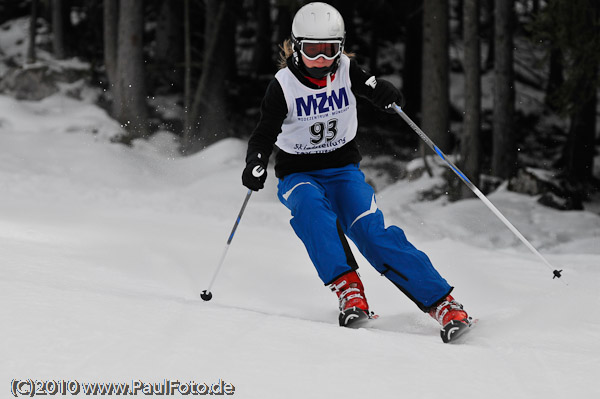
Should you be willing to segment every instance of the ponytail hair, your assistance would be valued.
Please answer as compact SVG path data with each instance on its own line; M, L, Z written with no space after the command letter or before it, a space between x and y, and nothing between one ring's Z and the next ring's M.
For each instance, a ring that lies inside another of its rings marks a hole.
M292 42L290 38L287 38L283 43L279 45L280 50L279 55L278 64L278 68L281 69L285 68L287 65L287 59L292 56L293 52L294 52Z

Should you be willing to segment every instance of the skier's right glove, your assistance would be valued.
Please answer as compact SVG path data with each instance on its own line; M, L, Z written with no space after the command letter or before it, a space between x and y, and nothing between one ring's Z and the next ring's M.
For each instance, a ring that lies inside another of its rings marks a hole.
M242 182L244 186L254 191L257 191L264 188L264 182L266 181L267 173L265 166L263 163L257 160L248 161L242 175Z

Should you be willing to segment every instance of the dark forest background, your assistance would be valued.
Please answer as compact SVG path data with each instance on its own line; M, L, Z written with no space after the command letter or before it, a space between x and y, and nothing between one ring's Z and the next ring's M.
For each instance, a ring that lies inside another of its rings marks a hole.
M594 0L375 0L369 1L341 0L329 2L343 14L347 31L346 50L356 53L358 62L375 75L386 78L401 87L406 99L405 111L445 153L452 154L459 167L485 192L508 180L510 190L542 195L540 202L561 209L579 209L598 194L600 186L594 163L600 143L597 132L600 55L600 1ZM258 121L260 101L277 68L278 46L289 37L293 15L307 0L0 0L0 24L22 17L32 20L27 54L6 62L12 70L0 77L0 91L15 94L16 81L24 75L38 73L38 91L50 74L39 72L44 66L35 54L43 48L59 60L76 57L90 64L85 73L88 83L104 90L99 102L126 128L117 140L125 144L151 136L157 129L167 129L180 137L182 154L192 154L225 137L247 138ZM368 102L359 99L359 143L364 156L387 156L396 161L406 161L428 154L418 138L400 118L374 109ZM471 196L470 191L449 175L445 189L455 199ZM44 97L31 88L21 98ZM395 178L406 177L397 169ZM50 38L46 41L38 40L41 34Z

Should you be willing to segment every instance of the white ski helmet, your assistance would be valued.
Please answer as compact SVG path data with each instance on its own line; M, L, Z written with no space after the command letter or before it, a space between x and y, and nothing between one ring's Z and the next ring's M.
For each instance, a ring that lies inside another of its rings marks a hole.
M299 9L293 20L292 27L292 37L299 41L304 39L315 40L339 40L343 41L345 37L345 27L343 19L340 13L332 6L328 4L320 2L313 2L306 5Z
M305 5L295 14L292 25L292 33L291 37L294 50L294 63L314 78L320 78L335 72L339 64L339 56L343 51L345 40L345 26L342 15L331 5L320 2L314 2ZM329 60L335 60L331 66L322 68L306 68L301 60L300 54L311 60L323 57Z

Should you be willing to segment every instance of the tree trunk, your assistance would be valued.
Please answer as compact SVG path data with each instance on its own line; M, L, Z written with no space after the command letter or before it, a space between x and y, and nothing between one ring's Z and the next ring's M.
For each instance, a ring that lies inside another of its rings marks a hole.
M590 194L585 188L586 184L593 181L596 132L597 108L598 101L597 94L600 63L600 3L591 0L564 5L568 6L577 7L572 18L574 26L570 27L575 31L568 37L570 46L562 51L570 52L572 57L569 70L565 75L569 76L571 90L567 91L570 102L570 129L564 156L566 163L565 173L569 181L577 184L577 188L583 191L583 195Z
M162 0L156 26L156 46L155 59L159 69L158 77L170 87L181 88L183 81L183 71L181 66L184 57L183 32L181 22L183 11L183 5L181 1L176 1Z
M406 99L405 111L412 116L420 124L421 104L421 92L423 49L423 10L421 0L409 0L405 6L405 13L406 37L405 46L404 65L402 73L403 81L403 85L402 89Z
M183 145L183 153L190 153L196 152L221 139L227 137L229 130L227 103L227 81L234 72L232 67L234 63L235 35L235 20L236 0L207 0L206 15L205 45L201 78L196 89L191 109L190 121L191 125L186 127Z
M143 12L143 0L128 0L120 2L119 15L119 29L117 59L117 91L120 97L116 100L118 109L117 118L128 130L128 136L125 141L130 141L136 138L147 136L149 131L147 120L148 113L146 101L146 93L144 77L143 38L144 17Z
M380 54L379 47L382 40L383 40L382 35L381 22L380 24L381 15L384 9L384 6L382 2L373 2L370 19L370 42L368 47L369 53L369 72L376 76L380 73L378 66L379 54Z
M423 13L424 17L423 50L422 103L422 121L423 129L443 152L449 152L450 138L448 129L449 121L449 68L448 33L448 2L436 0L424 0Z
M271 10L270 3L265 1L257 1L254 6L257 17L257 24L256 41L253 53L253 71L259 75L268 74L272 74L274 70L273 51L271 40L271 21L270 14Z
M597 98L596 91L593 85L585 84L581 88L588 93L582 93L582 98L589 99L570 116L570 127L569 134L564 156L566 162L565 171L568 180L572 183L582 183L591 182L593 175L593 169L595 150L596 122L596 116Z
M487 38L488 48L487 53L485 58L484 69L486 71L493 69L494 65L495 43L495 29L494 14L495 0L483 0L482 8L484 17L484 24L483 22L484 29L483 36Z
M118 32L118 4L117 0L103 0L103 32L104 62L107 75L109 89L112 95L113 99L112 115L114 116L118 113L117 101L120 97L117 91L117 54Z
M29 38L27 57L27 63L32 63L36 62L36 52L35 48L37 28L38 6L38 0L31 0L31 13L30 17Z
M465 97L464 130L461 145L461 158L462 168L465 173L475 185L479 186L480 164L480 146L481 92L481 81L479 27L479 0L464 0L463 7L464 66L465 76ZM473 196L472 192L466 185L461 185L461 198Z
M505 179L512 177L517 173L517 159L516 136L514 121L514 84L513 61L513 33L512 24L514 0L496 0L495 27L495 60L494 75L495 79L494 92L493 132L492 175Z
M545 103L552 111L558 111L560 107L557 103L556 92L562 85L564 81L563 74L563 64L562 60L563 56L561 49L557 46L553 46L550 52L549 67L549 73L545 96Z
M52 22L53 42L53 46L54 54L57 59L65 59L65 37L64 33L65 31L63 15L64 16L63 6L64 6L63 0L52 0Z

